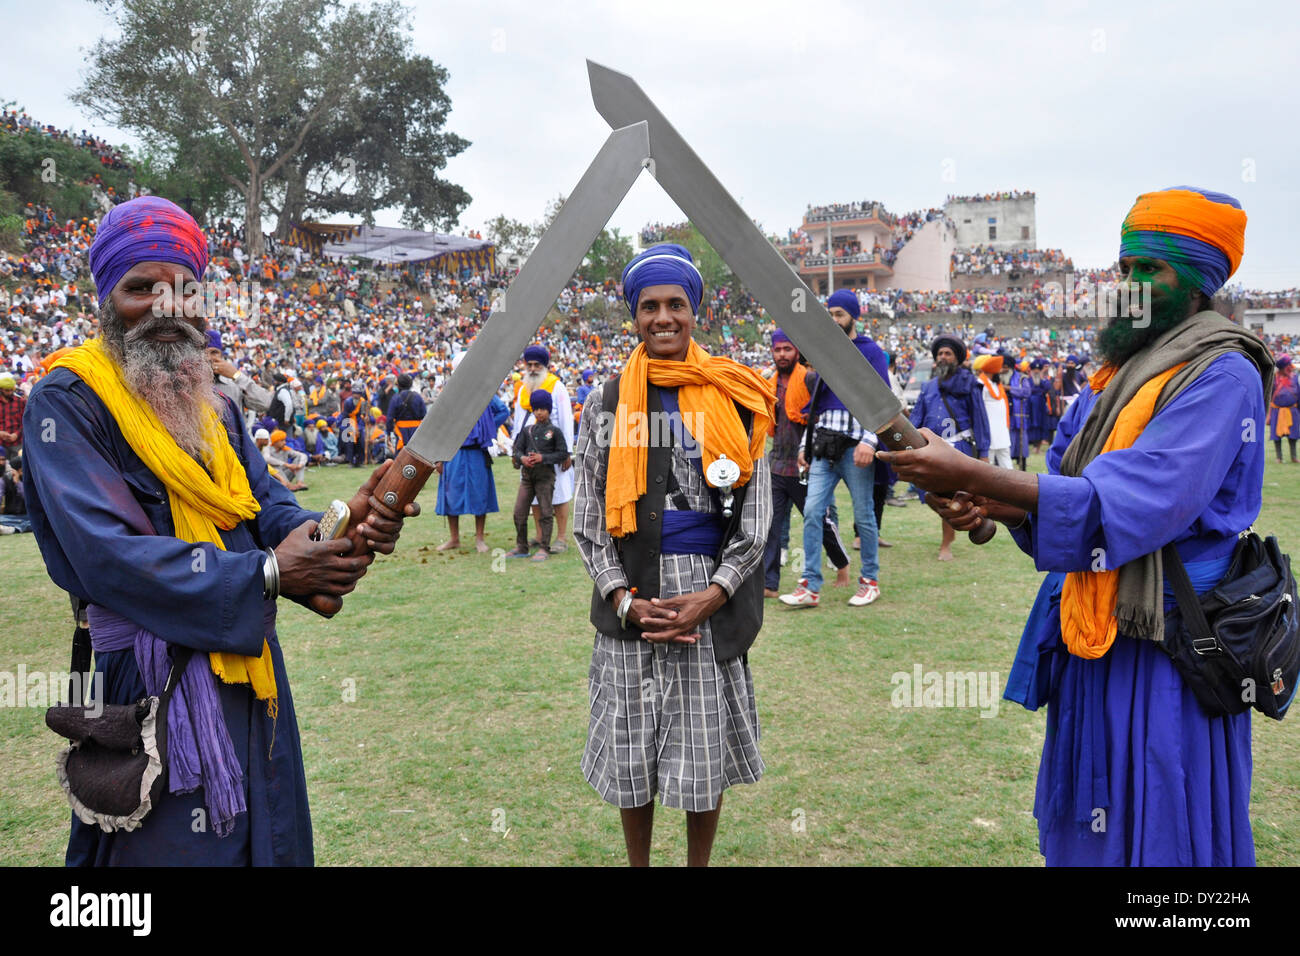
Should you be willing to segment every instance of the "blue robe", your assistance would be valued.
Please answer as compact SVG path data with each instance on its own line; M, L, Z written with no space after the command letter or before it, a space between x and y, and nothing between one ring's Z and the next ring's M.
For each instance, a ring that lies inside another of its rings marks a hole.
M964 440L955 443L955 447L965 454L983 458L988 457L990 440L989 426L982 396L982 383L967 369L960 367L953 373L940 395L941 378L932 378L925 383L910 418L915 427L928 427L938 435L958 434L970 429L974 439L974 444Z
M182 795L164 794L136 832L105 833L74 818L66 859L68 865L310 865L313 861L312 835L299 733L283 657L263 593L263 547L275 547L299 524L322 516L299 507L293 495L272 479L236 408L225 398L227 431L261 509L254 519L223 533L224 552L210 543L197 545L174 537L167 489L131 449L113 417L95 393L70 370L56 369L36 386L28 403L26 425L38 430L48 421L54 441L27 443L25 478L33 528L50 576L60 588L121 615L171 642L206 651L258 655L268 641L278 692L278 718L273 721L247 685L216 684L222 712L244 775L248 812L238 815L233 833L219 839L210 827L194 833L195 822L206 818L202 790ZM95 670L103 675L107 704L129 704L146 695L132 649L95 654Z
M493 396L491 403L481 416L464 444L444 466L439 481L435 513L442 516L468 514L479 515L494 513L499 510L491 464L492 460L487 450L500 427L510 416L509 408L500 397Z
M1086 387L1067 411L1047 458L1048 474L1040 476L1038 511L1012 537L1047 575L1026 626L1004 696L1031 709L1047 703L1048 721L1035 802L1041 849L1049 865L1253 865L1254 849L1248 813L1251 773L1250 711L1230 717L1208 718L1164 652L1153 642L1118 635L1108 653L1091 662L1067 653L1061 640L1059 602L1064 573L1091 569L1096 548L1103 548L1108 567L1116 567L1173 541L1200 593L1212 587L1224 573L1238 533L1253 523L1261 508L1265 443L1242 440L1244 420L1252 420L1259 435L1264 412L1260 374L1246 356L1234 353L1220 358L1154 418L1132 447L1097 456L1077 479L1059 475L1060 458L1098 400ZM1174 606L1166 580L1166 609Z
M1030 406L1032 395L1032 381L1029 375L1014 370L1006 387L1010 403L1010 413L1011 457L1016 460L1029 457L1030 431Z

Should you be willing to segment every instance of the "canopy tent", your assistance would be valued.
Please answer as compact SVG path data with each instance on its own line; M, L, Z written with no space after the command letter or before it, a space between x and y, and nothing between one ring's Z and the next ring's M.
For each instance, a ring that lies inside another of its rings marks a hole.
M495 246L490 241L416 230L362 225L358 226L320 223L301 223L292 230L290 241L310 249L317 254L340 257L356 256L389 264L434 261L435 267L446 269L460 268L495 269Z

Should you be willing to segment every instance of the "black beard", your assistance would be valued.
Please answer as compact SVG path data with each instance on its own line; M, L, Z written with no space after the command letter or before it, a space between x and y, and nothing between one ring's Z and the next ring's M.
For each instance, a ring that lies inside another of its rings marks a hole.
M187 322L167 317L146 316L128 332L110 301L101 308L100 325L107 349L119 365L128 387L154 410L164 428L187 454L198 458L212 451L205 437L210 411L221 411L213 386L213 372L204 352L205 336ZM154 343L147 338L153 331L178 328L183 336L179 342Z
M1196 290L1180 285L1173 292L1157 301L1151 301L1151 321L1144 329L1133 326L1134 319L1122 316L1116 317L1097 334L1096 349L1104 363L1120 366L1168 330L1180 324L1189 317L1189 307Z

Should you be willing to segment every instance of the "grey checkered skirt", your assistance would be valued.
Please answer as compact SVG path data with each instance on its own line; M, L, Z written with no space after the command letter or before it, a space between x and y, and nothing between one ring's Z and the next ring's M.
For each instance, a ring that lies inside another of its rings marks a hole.
M696 644L663 645L596 634L589 675L590 723L581 767L586 778L605 801L625 809L649 804L657 793L663 806L695 812L715 810L724 789L735 784L756 782L765 770L758 748L760 733L751 673L741 657L718 663L714 658L710 624L706 621ZM664 598L707 588L715 562L705 555L661 555L661 593Z

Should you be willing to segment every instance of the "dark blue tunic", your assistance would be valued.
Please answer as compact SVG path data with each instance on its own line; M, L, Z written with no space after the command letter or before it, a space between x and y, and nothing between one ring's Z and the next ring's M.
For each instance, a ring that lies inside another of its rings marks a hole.
M1061 637L1059 599L1065 572L1089 570L1100 547L1108 567L1116 567L1173 541L1199 592L1210 589L1223 575L1238 534L1258 517L1262 500L1264 442L1242 440L1245 421L1261 436L1264 407L1259 372L1248 358L1235 352L1218 359L1153 419L1131 448L1099 455L1076 478L1059 475L1061 457L1095 405L1097 395L1085 387L1066 412L1047 456L1048 474L1040 476L1038 511L1012 537L1047 575L1025 629L1004 696L1034 709L1046 702L1048 719L1035 805L1042 851L1048 864L1201 866L1252 865L1254 849L1248 812L1252 770L1250 712L1228 717L1208 717L1167 656L1154 642L1119 635L1103 657L1089 661L1066 652ZM1166 610L1174 603L1166 581Z
M68 865L310 865L313 861L312 835L298 727L281 649L263 595L262 547L276 547L295 526L321 516L300 508L290 492L269 477L265 463L228 399L225 417L228 433L261 509L255 518L221 534L227 550L174 538L167 489L131 449L112 415L91 389L68 369L57 369L35 386L24 423L52 440L28 442L25 455L27 496L34 531L52 581L63 589L121 615L167 640L202 652L219 651L255 656L268 641L278 690L278 718L273 721L247 685L217 684L223 715L244 774L248 813L239 815L233 834L219 839L206 823L202 790L180 796L165 793L137 831L110 834L74 819L67 855ZM132 649L95 654L95 670L103 673L107 703L127 705L146 694Z
M989 453L990 434L987 416L982 397L982 384L967 368L960 367L946 380L932 378L924 384L911 416L911 421L916 428L927 427L942 437L970 431L974 439L973 444L964 440L956 442L954 447L966 454L985 459Z

